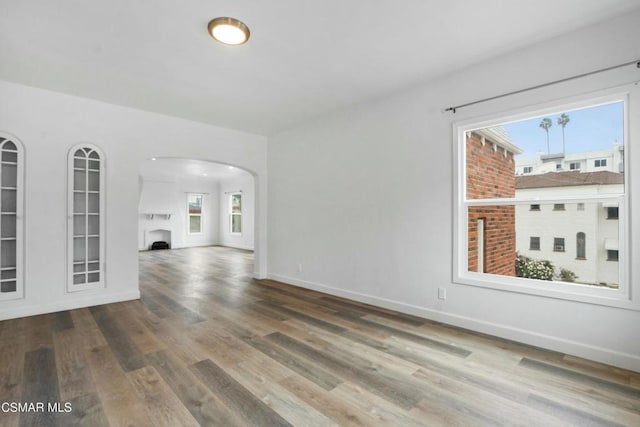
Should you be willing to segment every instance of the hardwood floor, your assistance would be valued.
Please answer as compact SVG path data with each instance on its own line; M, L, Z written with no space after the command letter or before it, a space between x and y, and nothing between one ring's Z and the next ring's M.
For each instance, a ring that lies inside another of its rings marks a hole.
M354 426L521 425L525 426L614 425L640 426L640 374L455 328L430 321L270 281L251 279L253 257L250 252L216 247L140 253L141 300L0 322L0 404L45 402L60 403L60 412L42 411L20 412L0 411L0 426L116 426L243 425Z

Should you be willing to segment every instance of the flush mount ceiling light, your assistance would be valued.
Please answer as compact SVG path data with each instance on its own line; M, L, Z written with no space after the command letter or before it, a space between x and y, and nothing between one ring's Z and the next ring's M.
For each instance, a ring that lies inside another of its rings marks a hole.
M219 17L210 21L208 25L209 34L218 42L229 45L242 45L248 41L250 34L249 28L242 22L234 18L228 17Z

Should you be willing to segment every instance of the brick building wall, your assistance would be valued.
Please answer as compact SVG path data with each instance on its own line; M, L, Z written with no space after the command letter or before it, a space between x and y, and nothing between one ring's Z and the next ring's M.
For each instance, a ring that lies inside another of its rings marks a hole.
M484 272L508 276L515 276L516 239L515 232L515 206L485 206L469 208L468 225L468 271L478 271L478 219L484 219ZM466 150L467 199L502 198L510 198L515 197L515 164L512 152L507 152L506 157L504 150L499 146L494 151L494 144L489 140L483 145L481 137L473 132L467 139Z

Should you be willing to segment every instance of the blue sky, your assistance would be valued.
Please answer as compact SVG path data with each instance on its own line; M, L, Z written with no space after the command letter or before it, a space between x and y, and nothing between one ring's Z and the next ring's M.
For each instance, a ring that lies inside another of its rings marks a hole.
M569 115L570 120L565 129L565 153L573 153L606 149L610 149L615 140L623 144L623 113L624 105L622 101L614 103L585 109L565 112ZM532 119L503 125L514 144L523 149L524 153L517 157L523 159L534 158L538 151L547 154L547 143L545 130L539 126L543 117L551 118L553 124L549 130L549 143L551 153L562 153L562 126L557 124L557 120L560 114L539 117Z

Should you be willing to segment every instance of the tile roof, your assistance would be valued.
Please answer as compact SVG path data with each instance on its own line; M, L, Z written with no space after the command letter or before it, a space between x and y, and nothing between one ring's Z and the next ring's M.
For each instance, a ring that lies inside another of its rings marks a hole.
M624 184L624 174L607 171L590 172L568 171L566 172L551 172L543 174L521 175L516 177L516 189L540 188L585 185L601 185Z

